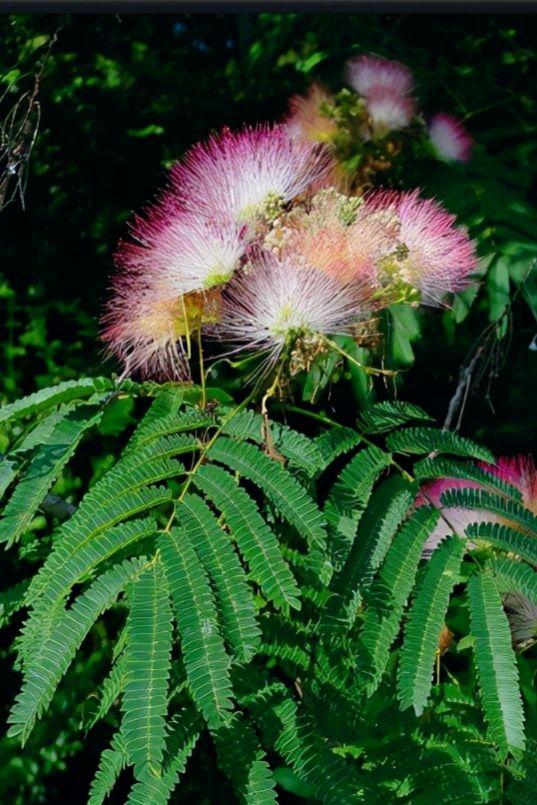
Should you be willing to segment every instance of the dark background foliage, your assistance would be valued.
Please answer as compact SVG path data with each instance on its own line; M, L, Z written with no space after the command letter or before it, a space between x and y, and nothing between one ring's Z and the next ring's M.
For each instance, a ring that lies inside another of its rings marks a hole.
M535 398L535 319L526 293L515 294L516 280L535 254L537 224L530 214L537 195L534 90L536 18L501 15L371 15L328 13L314 14L101 15L97 16L9 15L0 16L0 119L5 120L17 97L30 88L46 54L49 38L56 34L39 81L40 127L28 169L24 208L18 195L0 214L0 397L12 398L61 379L116 370L112 363L103 365L97 336L99 311L106 294L115 245L132 210L138 209L157 191L165 169L193 143L213 130L282 117L290 94L303 91L315 77L339 89L344 61L354 53L373 52L408 63L416 74L421 105L426 114L442 109L462 117L478 144L475 164L448 171L409 165L403 181L437 192L470 226L479 224L482 253L492 253L497 238L509 244L502 252L508 265L483 284L470 315L457 327L453 314L436 311L420 313L421 334L413 340L414 362L405 370L399 393L443 419L458 378L459 367L482 330L504 314L492 361L468 403L462 431L485 441L495 452L528 452L534 444L537 421ZM39 728L23 758L12 740L0 745L0 793L5 802L83 802L88 780L103 739L98 731L83 740L75 733L82 715L74 709L70 686L86 685L90 696L107 648L98 644L79 660L62 686L53 721ZM196 782L214 773L210 748L204 747L191 760L188 788L180 794L198 802ZM230 801L221 778L215 776L211 802ZM7 677L1 698L10 700L15 678ZM510 215L508 240L501 226L506 209ZM66 489L77 484L76 471L62 481ZM349 401L347 414L352 420L356 403ZM510 286L512 307L505 317ZM468 197L481 205L477 214Z

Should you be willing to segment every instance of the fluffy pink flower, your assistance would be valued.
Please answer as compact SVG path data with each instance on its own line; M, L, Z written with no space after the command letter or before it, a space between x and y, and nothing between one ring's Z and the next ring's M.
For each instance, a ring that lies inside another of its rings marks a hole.
M332 168L332 160L328 150L321 144L293 138L285 124L272 126L262 125L236 132L225 130L220 135L211 137L207 142L196 145L188 152L184 160L173 168L171 174L173 187L186 207L218 223L231 219L239 223L251 220L266 211L266 207L285 203L319 185Z
M437 155L442 159L449 161L467 162L470 158L473 144L473 140L460 120L446 113L438 113L431 120L429 126L429 137Z
M389 88L381 87L372 91L367 99L366 106L369 116L373 136L383 136L389 132L402 129L409 125L415 114L415 104L412 98L404 96Z
M185 332L181 325L180 299L156 301L154 293L142 280L131 275L124 275L115 280L115 292L108 304L103 320L104 327L101 336L107 346L108 353L115 356L124 366L124 374L139 373L142 377L158 380L189 380L189 370L181 339Z
M252 263L237 273L223 294L220 321L215 332L223 339L234 343L236 350L266 353L265 366L269 368L274 364L286 346L291 346L300 337L311 338L320 335L347 333L363 314L360 308L360 298L356 284L342 284L323 272L309 266L294 263L288 258L279 259L272 253L261 251L254 256Z
M455 226L456 218L433 199L420 198L418 190L408 192L384 191L371 195L366 203L369 209L390 211L397 215L400 223L399 239L401 244L398 259L387 266L388 280L396 283L400 280L421 292L422 301L426 304L436 305L441 303L447 293L460 291L468 285L470 276L477 266L475 247L465 228Z
M308 141L319 142L330 142L338 132L336 121L327 115L324 110L334 105L334 99L320 84L312 84L306 97L297 95L292 97L289 102L289 114L285 121L288 130L293 138L302 138Z
M413 79L412 74L408 67L397 61L392 61L370 55L362 55L347 62L346 69L346 74L348 82L358 94L368 98L375 92L381 89L388 89L396 95L402 96L410 94L413 88Z
M243 229L230 220L216 223L192 212L181 209L169 194L165 194L158 203L148 209L145 217L137 216L131 229L132 242L121 242L115 259L120 270L143 276L150 282L156 298L165 299L196 291L203 291L228 281L237 267L246 247Z
M307 209L297 209L284 220L281 235L276 228L273 238L277 241L279 236L282 252L292 261L318 268L339 281L344 282L354 281L363 285L363 305L367 305L375 285L379 262L396 250L399 225L396 216L385 215L381 212L368 212L360 199L347 197L330 190L319 192L311 201Z

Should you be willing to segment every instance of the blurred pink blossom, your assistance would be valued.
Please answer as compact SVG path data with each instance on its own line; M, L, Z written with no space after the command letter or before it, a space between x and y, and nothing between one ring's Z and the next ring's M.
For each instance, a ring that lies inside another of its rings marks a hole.
M460 120L446 113L438 113L431 119L428 130L430 139L437 155L442 159L449 161L456 161L465 162L470 159L473 145L473 140Z

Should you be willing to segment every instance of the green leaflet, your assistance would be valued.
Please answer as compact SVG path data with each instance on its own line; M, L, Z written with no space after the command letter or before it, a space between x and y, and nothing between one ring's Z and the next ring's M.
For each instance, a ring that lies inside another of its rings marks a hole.
M384 559L395 533L400 526L414 499L414 495L405 481L396 476L386 480L374 493L359 525L358 532L343 568L335 577L331 589L332 596L325 614L327 629L338 624L350 627L354 620L354 612L362 597L362 593L371 583L372 577Z
M444 505L448 507L462 508L480 511L488 511L498 515L509 521L535 538L537 534L537 517L530 511L516 501L508 499L501 495L491 493L485 490L477 489L451 489L442 493L441 500Z
M114 787L115 783L121 772L126 766L128 762L128 754L125 742L120 732L116 733L112 739L110 748L104 750L100 758L98 768L91 784L88 801L88 805L102 805Z
M293 768L299 778L312 786L315 798L329 805L339 805L362 800L364 791L364 782L355 770L347 765L344 760L331 752L329 746L317 732L314 721L308 713L299 710L294 702L289 698L273 708L276 715L281 724L280 732L275 742L275 748Z
M359 666L367 677L367 689L369 696L377 689L389 658L389 650L399 631L401 616L414 584L414 580L424 543L438 521L439 511L422 506L404 523L392 542L378 576L367 596L368 604L360 637L360 650Z
M78 597L69 609L65 610L55 619L53 631L42 643L37 654L32 657L32 663L27 667L22 688L13 705L8 721L12 725L9 730L9 736L21 735L23 744L31 731L36 720L48 705L60 680L69 666L82 642L99 616L113 604L128 582L137 576L148 562L144 559L126 560L109 570L101 576L83 593Z
M313 439L315 447L320 456L321 461L318 474L325 470L337 457L349 451L361 442L362 438L358 432L350 428L338 426L325 431L321 434Z
M452 589L459 579L459 571L465 549L465 542L453 534L446 539L432 555L424 575L417 589L416 596L409 613L399 665L398 678L398 692L402 710L412 706L419 717L426 705L431 688L434 662L440 636Z
M184 394L182 390L166 390L155 399L148 411L137 427L126 448L125 455L144 448L161 437L182 433L211 426L214 422L214 417L197 407L187 407L180 411Z
M128 494L120 495L99 506L97 501L92 501L92 505L82 505L58 532L58 548L49 554L48 559L33 580L28 591L27 602L33 602L45 591L51 579L56 587L59 580L54 579L66 562L71 560L74 555L84 555L84 549L101 533L115 526L122 521L167 502L171 499L171 491L161 487L128 490ZM106 547L106 537L102 542ZM76 558L73 563L78 567Z
M161 777L148 777L144 781L135 783L130 792L127 805L167 805L170 797L179 780L179 776L185 771L186 763L194 748L199 736L199 725L191 718L187 729L182 730L182 742L172 750L170 759L166 764ZM176 744L177 740L172 741Z
M10 404L0 408L0 424L5 423L13 419L37 413L62 403L90 398L93 394L101 394L114 389L114 383L107 378L85 378L75 381L67 381L31 394Z
M425 411L418 406L410 403L399 401L392 401L388 400L372 404L362 411L358 425L359 429L363 432L370 434L381 434L397 428L401 425L413 420L428 421L432 419Z
M35 425L17 446L10 450L9 454L0 458L0 499L2 498L6 490L16 477L20 470L25 460L35 448L47 442L54 428L63 417L64 413L54 410Z
M61 572L48 573L46 563L42 575L46 577L37 603L31 587L26 600L35 604L36 609L44 609L66 595L75 583L86 578L100 563L107 560L119 551L138 541L151 536L156 530L155 519L148 517L127 522L97 533L90 539L82 542L71 551L66 550L62 540L58 539L55 549L49 555L50 563L62 568Z
M287 459L291 464L305 472L310 478L318 471L321 465L321 457L313 440L309 439L301 433L279 423L270 422L270 433L278 452ZM263 417L248 408L240 412L227 421L222 429L223 433L241 440L250 440L260 445L263 444Z
M6 542L9 548L26 531L46 494L74 452L84 433L98 422L102 414L93 407L83 407L67 413L58 423L46 442L39 447L6 506L0 524L0 542Z
M123 716L121 730L136 779L142 781L149 777L160 777L165 744L166 729L165 722L172 641L172 616L165 577L159 562L153 561L131 586L131 606L127 626L127 635L125 651L125 682L122 702Z
M533 568L522 562L503 557L490 563L488 567L494 575L497 584L497 588L503 593L508 592L520 592L537 606L537 573Z
M225 639L239 661L247 662L252 658L259 643L260 634L256 619L252 596L244 570L228 535L223 532L215 517L205 502L196 495L186 495L179 509L179 520L206 569L214 586Z
M12 615L20 609L23 605L25 594L30 582L26 579L18 583L7 589L0 592L0 626L6 625L9 621Z
M261 653L265 654L269 657L277 657L282 663L283 667L287 670L291 669L289 673L298 677L307 674L311 660L311 635L305 633L303 629L293 626L286 618L276 615L271 615L263 619L263 641L260 648Z
M118 699L124 688L125 680L125 656L122 652L113 665L108 675L103 682L100 688L100 699L97 707L91 717L87 720L86 725L89 730L101 719L105 717L116 700Z
M325 525L322 515L316 505L296 479L279 464L248 443L238 443L227 437L223 437L218 439L208 452L210 458L226 465L257 485L280 513L307 541L311 548L325 549L326 538Z
M232 693L229 675L230 660L225 650L223 641L219 632L217 615L211 589L204 569L184 531L177 528L168 533L163 533L159 539L159 546L174 606L183 652L183 658L193 698L211 730L229 722L232 706L231 697Z
M487 571L472 575L468 583L468 594L470 609L471 632L474 638L474 659L478 675L483 707L488 725L489 738L498 746L503 758L510 752L524 749L524 718L518 680L518 673L516 660L511 643L511 636L507 619L502 607L501 599L495 585L494 579Z
M214 738L221 768L232 782L239 801L248 805L270 805L277 802L275 788L275 780L269 766L264 758L264 753L252 728L241 714L237 714L229 726L222 728L215 733Z
M485 470L470 461L457 461L453 459L447 459L440 457L433 458L425 458L417 462L414 466L414 475L420 481L438 478L451 478L475 481L490 489L500 492L517 500L521 500L521 492L500 478Z
M333 485L324 507L324 513L329 527L331 552L334 565L338 568L347 557L355 538L357 527L374 485L381 472L389 466L390 458L387 453L374 446L370 446L355 455L346 465Z
M483 540L506 551L515 553L527 561L532 564L537 564L537 544L535 536L525 534L509 526L498 523L492 523L485 522L470 524L466 529L466 535L472 540Z
M243 557L249 565L251 577L258 583L265 596L277 606L283 608L300 608L299 591L293 576L281 554L277 539L260 514L253 500L234 480L227 471L215 466L207 465L201 467L193 478L194 483L223 513L232 535Z
M389 434L386 440L386 444L389 450L399 453L422 454L433 452L440 453L448 453L454 455L479 459L494 464L494 458L490 451L476 444L472 441L449 431L442 431L432 427L408 427Z

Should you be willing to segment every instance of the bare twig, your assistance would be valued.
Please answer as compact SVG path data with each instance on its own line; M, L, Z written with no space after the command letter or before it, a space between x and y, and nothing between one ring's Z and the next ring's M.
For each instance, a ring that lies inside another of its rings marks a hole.
M30 76L33 82L30 88L19 95L0 122L0 212L18 196L23 210L25 205L24 199L28 175L29 159L36 141L41 118L41 108L38 96L40 90L41 80L53 46L58 39L59 27L49 39L44 53L34 73L30 72L18 78L18 82ZM0 104L4 103L9 96L11 86L8 86L0 97Z
M534 260L529 267L526 274L499 318L485 327L474 343L459 372L459 381L449 404L443 429L459 431L470 392L478 387L488 371L488 377L485 398L494 413L491 395L492 381L498 376L500 365L504 361L510 345L508 340L506 345L502 343L502 339L498 337L498 328L502 328L506 322L510 322L513 305L523 291L526 282L536 265ZM452 428L453 421L457 415L456 426Z
M467 366L462 366L459 373L459 382L454 394L451 399L446 417L443 426L443 430L449 430L458 410L459 415L455 429L457 431L460 427L462 418L468 395L476 368L483 355L483 347L479 347L471 359Z

